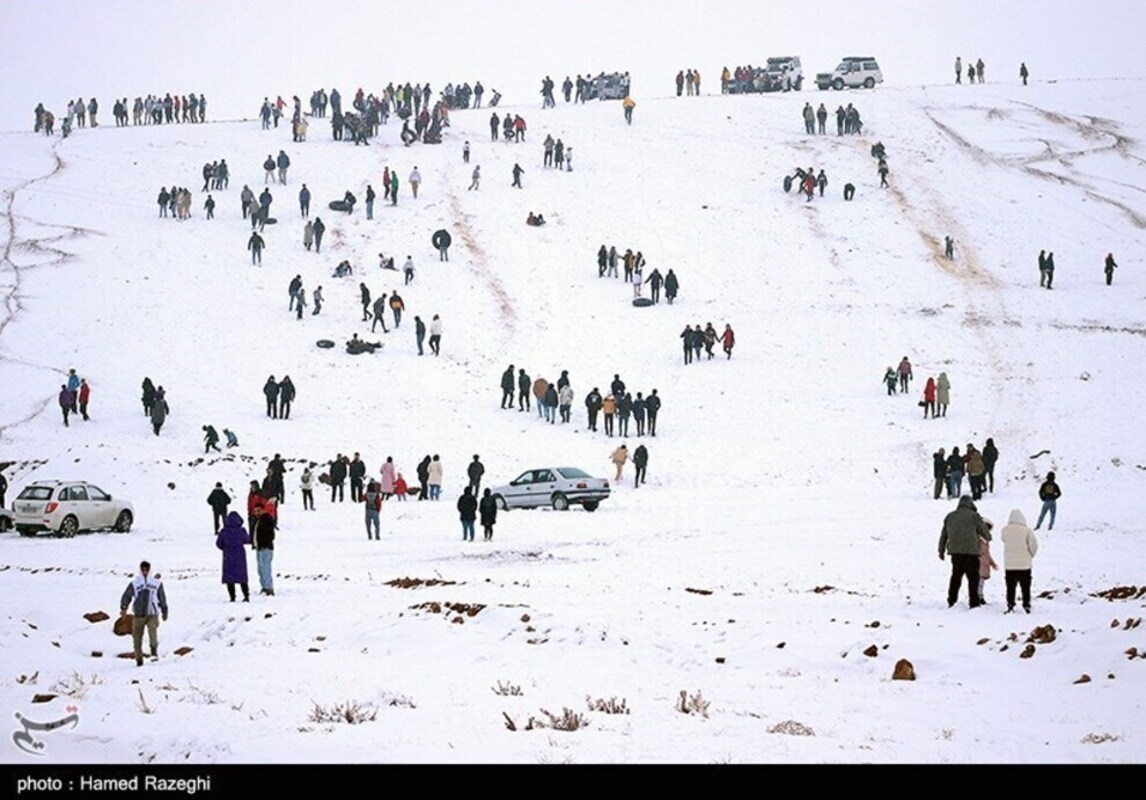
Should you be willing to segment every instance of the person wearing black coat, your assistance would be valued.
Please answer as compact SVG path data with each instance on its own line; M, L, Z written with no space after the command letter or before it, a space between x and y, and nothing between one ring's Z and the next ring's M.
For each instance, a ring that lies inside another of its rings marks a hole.
M634 450L633 459L635 470L635 488L645 482L645 476L648 459L648 451L643 443Z
M431 462L431 455L426 455L422 461L417 465L416 474L420 484L419 501L426 500L428 496L429 466Z
M480 522L483 528L483 541L491 541L493 537L493 528L496 523L497 513L497 505L495 499L492 497L490 488L486 488L479 503L479 508Z
M482 477L485 471L484 465L480 462L479 455L475 454L472 462L468 465L467 472L469 479L469 485L472 490L475 501L478 494Z
M673 304L678 292L679 286L678 280L672 269L669 269L667 274L664 279L664 287L667 300L669 304Z
M145 377L142 383L142 403L145 416L150 416L156 397L156 390L154 385L149 377Z
M994 487L994 470L998 459L999 453L997 448L992 438L988 438L984 446L982 453L982 457L985 469L984 479L986 482L988 492L993 493Z
M217 482L214 488L207 498L207 502L212 508L214 520L214 534L217 535L227 514L231 498L223 488L221 482Z
M296 390L294 385L289 376L285 376L279 385L279 418L284 419L289 419L291 405L296 396Z
M556 385L551 383L548 386L544 396L545 404L545 416L551 424L555 424L557 414L556 413L559 403L559 398Z
M319 254L321 247L321 241L326 228L320 217L316 217L313 226L314 238L315 252Z
M523 368L518 370L518 391L519 411L528 411L531 409L530 392L532 381L530 377Z
M630 393L626 392L624 394L617 396L618 435L624 437L628 437L628 425L632 410L633 401Z
M341 454L337 454L336 459L329 463L330 471L329 475L332 493L331 496L331 503L335 502L337 496L338 502L344 502L344 485L348 472L348 460Z
M463 541L474 541L474 524L476 520L478 503L476 498L472 493L472 487L467 485L458 500L456 505L462 525L463 533Z
M371 293L364 282L360 284L360 289L361 301L363 309L363 317L362 321L369 321L372 316L370 308L371 306ZM383 325L385 324L383 320Z
M497 142L500 125L500 121L497 112L493 112L489 121L489 125L491 132L491 141Z
M513 402L514 380L514 365L510 364L501 377L501 387L502 391L501 408L504 409L508 408L512 410Z
M587 409L588 419L588 428L593 431L597 431L597 417L602 407L603 400L597 387L594 387L590 393L586 396L585 403Z
M266 399L266 415L271 418L278 419L278 408L277 404L280 388L272 374L265 383L263 391Z
M363 502L364 482L366 471L366 464L360 459L360 454L356 452L348 465L348 472L350 480L351 498L353 503Z
M654 388L649 396L645 401L648 426L648 430L651 436L656 437L656 422L658 413L661 407L661 400L657 393L657 389Z
M947 472L947 467L945 449L941 448L933 455L933 472L934 484L933 495L934 499L940 499L941 494L946 480Z
M202 428L205 434L204 438L205 444L205 454L213 449L217 452L221 452L218 447L219 436L215 428L211 425L204 425Z
M597 262L599 270L599 277L604 277L608 262L608 252L606 246L602 243L597 255Z

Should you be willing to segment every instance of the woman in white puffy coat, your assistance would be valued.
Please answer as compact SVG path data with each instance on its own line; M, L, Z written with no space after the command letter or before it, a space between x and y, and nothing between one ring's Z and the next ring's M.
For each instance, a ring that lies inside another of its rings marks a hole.
M1037 538L1028 525L1021 511L1014 509L1010 513L1007 525L1002 529L1001 536L1004 548L1004 562L1007 603L1006 614L1014 610L1016 586L1021 587L1023 607L1028 614L1031 610L1031 582L1033 558L1038 550Z

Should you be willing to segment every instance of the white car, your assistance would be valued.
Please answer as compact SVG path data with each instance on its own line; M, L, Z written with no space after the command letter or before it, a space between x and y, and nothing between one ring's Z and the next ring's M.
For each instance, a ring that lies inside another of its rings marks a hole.
M609 497L611 491L608 479L594 478L582 470L570 467L528 469L508 484L490 488L491 494L500 510L549 506L556 510L567 510L571 504L579 504L587 511L595 511L601 501Z
M765 70L767 78L767 85L775 91L787 91L794 89L798 91L802 89L803 75L801 62L799 56L785 56L781 57L769 57L766 63Z
M821 90L832 89L841 90L846 87L853 88L872 88L878 83L883 83L882 72L876 60L871 57L859 57L849 56L844 58L834 71L827 73L817 73L816 78L817 87Z
M80 481L38 481L24 488L13 503L13 525L22 536L33 536L42 531L52 532L69 539L79 531L110 529L123 533L129 532L135 518L131 502L113 497L92 484Z

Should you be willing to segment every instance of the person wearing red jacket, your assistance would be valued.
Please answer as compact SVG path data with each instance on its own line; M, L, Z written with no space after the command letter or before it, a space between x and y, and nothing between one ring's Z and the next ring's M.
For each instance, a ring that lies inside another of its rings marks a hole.
M87 412L87 408L90 396L90 386L86 383L86 379L81 379L78 395L79 410L84 421L89 421L89 417Z
M924 419L928 418L928 412L930 412L932 418L936 418L936 393L937 391L934 377L929 377L925 386L922 404L924 408Z
M735 338L734 333L729 324L727 324L721 338L724 352L726 353L728 359L730 359L735 342Z

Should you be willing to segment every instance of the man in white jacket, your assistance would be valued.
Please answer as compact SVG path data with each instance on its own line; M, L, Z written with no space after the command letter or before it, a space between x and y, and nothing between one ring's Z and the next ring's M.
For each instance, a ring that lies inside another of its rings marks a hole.
M130 606L133 615L132 632L135 659L137 666L142 666L143 661L142 646L143 630L147 629L152 660L158 660L158 642L157 631L160 614L165 622L168 617L168 608L164 588L158 576L151 577L151 564L144 560L140 565L140 571L126 588L121 598L121 617L125 617Z

